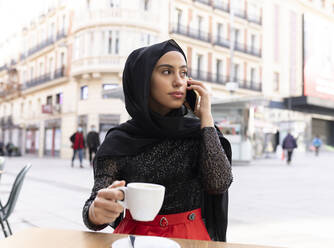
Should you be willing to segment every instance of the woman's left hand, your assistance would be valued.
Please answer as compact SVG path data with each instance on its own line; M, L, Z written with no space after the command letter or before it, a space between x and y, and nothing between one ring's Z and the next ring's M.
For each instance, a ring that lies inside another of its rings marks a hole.
M187 88L187 90L196 90L199 94L200 96L199 103L196 107L194 112L196 116L200 118L201 122L201 128L208 127L213 127L214 123L211 111L211 100L209 91L203 83L198 81L192 80L192 78L188 78L190 79L186 82L190 85Z

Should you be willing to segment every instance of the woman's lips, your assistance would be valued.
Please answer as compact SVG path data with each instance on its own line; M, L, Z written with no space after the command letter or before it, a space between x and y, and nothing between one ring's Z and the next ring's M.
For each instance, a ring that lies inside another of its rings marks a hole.
M177 99L179 99L183 98L184 94L185 93L179 92L173 92L168 94Z

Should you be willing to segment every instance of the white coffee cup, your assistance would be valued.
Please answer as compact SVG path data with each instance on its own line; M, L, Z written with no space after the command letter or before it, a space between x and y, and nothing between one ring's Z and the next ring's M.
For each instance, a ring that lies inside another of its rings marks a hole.
M165 187L161 185L156 184L144 183L129 183L126 187L122 187L116 188L124 192L124 201L118 201L123 207L129 209L130 212L133 219L140 221L152 221L156 216L159 212L162 206L164 198L165 191Z

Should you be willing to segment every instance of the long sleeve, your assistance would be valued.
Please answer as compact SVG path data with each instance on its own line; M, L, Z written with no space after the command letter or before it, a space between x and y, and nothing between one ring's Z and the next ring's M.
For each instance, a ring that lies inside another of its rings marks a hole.
M109 224L99 225L95 225L91 223L88 217L89 208L92 203L96 197L97 194L99 190L107 187L112 184L112 182L118 179L119 171L119 167L116 162L110 159L102 159L94 162L94 185L91 194L89 198L85 203L84 205L82 215L83 213L83 220L86 226L90 229L95 231L104 229Z
M205 189L208 193L213 194L220 194L225 192L229 187L233 179L231 167L230 163L221 144L219 137L214 127L206 127L202 129L202 137L203 141L201 146L200 163L200 169L202 177L202 182Z

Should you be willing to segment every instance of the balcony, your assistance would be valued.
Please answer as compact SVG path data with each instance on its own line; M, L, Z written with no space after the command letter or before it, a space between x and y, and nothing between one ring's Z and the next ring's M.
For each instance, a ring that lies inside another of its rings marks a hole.
M51 73L47 73L38 77L25 82L23 89L26 89L40 85L48 82L65 76L65 67L63 67L59 68Z
M27 56L29 56L45 48L46 47L47 47L54 43L54 39L51 37L49 37L49 38L40 43L32 48L28 50Z
M71 73L72 75L76 75L97 72L97 73L102 72L117 72L121 71L125 63L127 57L125 56L113 55L108 55L106 56L86 57L78 59L72 61L71 69Z
M211 38L209 34L209 33L202 31L204 30L197 29L193 29L189 27L178 24L174 24L172 29L172 33L174 33L182 35L199 40L206 42L211 42Z
M230 81L230 80L229 76L227 76L217 73L211 73L200 70L199 70L188 68L188 73L189 77L191 77L196 80L203 81L211 83L215 83L223 85ZM233 81L238 83L239 88L261 92L262 90L262 86L261 82L250 81L246 80L241 80L235 77Z
M226 48L230 48L230 41L225 39L221 36L216 36L215 40L214 45L218 45Z
M246 11L243 9L236 8L235 10L234 8L234 15L240 18L245 19L246 19Z
M227 2L219 1L214 1L213 6L214 9L222 10L223 11L229 13L230 10L229 5Z
M261 49L257 48L253 46L246 46L246 45L241 43L235 42L235 44L234 46L235 50L240 52L249 54L254 56L261 57L262 55Z
M247 17L248 21L259 25L262 25L262 19L260 15L253 15L249 14Z
M192 0L195 2L203 3L203 4L211 6L210 0Z
M64 28L63 30L62 28L62 30L57 32L56 37L56 39L57 41L67 36L66 35Z
M0 71L5 70L9 69L8 68L7 64L5 64L0 67Z
M81 29L87 27L105 26L110 24L124 26L130 26L150 28L159 31L161 30L161 19L159 15L155 14L150 11L146 11L142 10L118 8L114 8L110 9L105 9L88 11L78 12L74 19L73 24L73 32L79 31Z
M233 79L235 80L233 81L238 83L238 87L242 89L253 90L253 91L257 91L261 92L262 90L262 83L260 82L256 82L252 80L247 80Z

